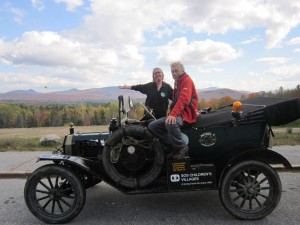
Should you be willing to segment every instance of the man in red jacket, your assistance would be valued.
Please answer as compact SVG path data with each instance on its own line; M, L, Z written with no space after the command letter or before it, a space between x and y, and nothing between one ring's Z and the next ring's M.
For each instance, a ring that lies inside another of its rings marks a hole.
M171 69L172 75L175 81L173 95L172 103L170 106L170 112L167 117L161 118L150 123L148 127L151 132L160 139L163 143L172 148L173 159L183 159L188 152L188 146L184 142L181 135L180 127L185 123L190 124L196 122L197 117L197 113L198 97L193 81L185 71L183 64L180 62L176 62L171 64Z

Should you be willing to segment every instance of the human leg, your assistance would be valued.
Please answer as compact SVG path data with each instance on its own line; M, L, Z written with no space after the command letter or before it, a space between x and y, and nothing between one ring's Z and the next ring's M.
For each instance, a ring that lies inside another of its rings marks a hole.
M180 115L176 120L176 124L166 124L165 121L166 117L161 118L152 122L148 125L148 128L152 134L159 138L159 140L168 146L171 146L171 153L168 154L170 159L171 158L176 159L180 159L184 158L188 151L188 147L184 142L182 138L181 133L180 127L182 126L183 122L182 118Z
M165 128L169 136L170 143L172 147L172 148L176 150L181 148L184 146L184 142L182 139L180 127L182 126L183 122L181 115L176 118L176 124L165 124Z
M182 117L180 116L178 116L176 120L176 124L165 124L167 130L169 134L169 138L172 146L173 152L173 159L181 159L185 157L186 154L187 156L188 151L188 147L184 142L182 138L181 133L180 127L182 126L183 122Z
M161 118L151 122L148 126L149 131L161 141L165 144L167 145L171 145L171 143L169 139L169 135L167 129L166 131L165 123L166 117L163 117Z

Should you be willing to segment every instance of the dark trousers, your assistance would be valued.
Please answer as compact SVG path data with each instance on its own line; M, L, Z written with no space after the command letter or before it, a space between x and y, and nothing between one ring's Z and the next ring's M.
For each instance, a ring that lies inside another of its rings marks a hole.
M176 119L176 124L167 124L165 123L166 117L161 118L151 122L148 126L148 128L152 133L154 135L162 142L168 146L171 146L174 151L178 150L184 147L185 145L184 141L182 139L180 127L182 126L183 122L182 118L183 117L179 116Z

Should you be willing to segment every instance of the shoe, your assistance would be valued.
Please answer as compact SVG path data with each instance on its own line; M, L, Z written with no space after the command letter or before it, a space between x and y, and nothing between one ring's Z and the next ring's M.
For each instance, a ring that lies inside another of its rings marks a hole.
M174 153L173 158L174 159L179 160L184 158L188 152L188 146L184 146L183 148L179 149L179 151Z

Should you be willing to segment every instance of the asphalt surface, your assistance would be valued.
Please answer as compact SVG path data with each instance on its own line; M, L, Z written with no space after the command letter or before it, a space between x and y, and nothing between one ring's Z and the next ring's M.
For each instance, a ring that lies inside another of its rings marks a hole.
M21 152L10 151L6 152L0 152L0 178L25 178L31 174L34 170L41 166L45 164L49 164L49 161L43 161L37 162L37 156L41 154L47 152L37 152L29 151ZM276 151L285 157L292 165L295 169L295 171L300 171L300 145L293 146L285 145L280 146L274 146L272 150ZM278 170L284 170L284 167L281 165L273 165Z

